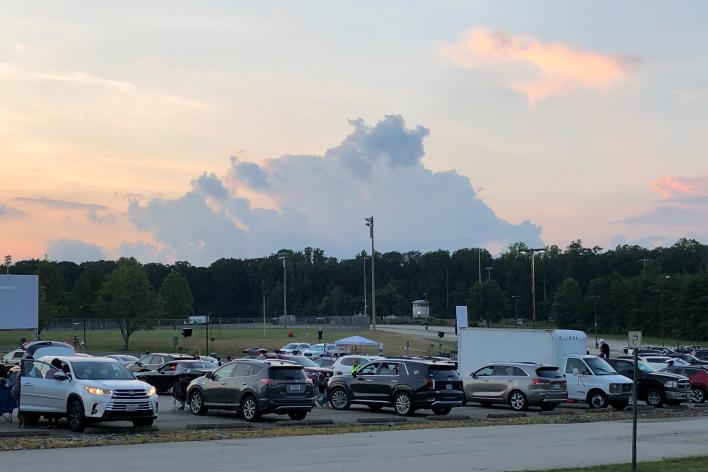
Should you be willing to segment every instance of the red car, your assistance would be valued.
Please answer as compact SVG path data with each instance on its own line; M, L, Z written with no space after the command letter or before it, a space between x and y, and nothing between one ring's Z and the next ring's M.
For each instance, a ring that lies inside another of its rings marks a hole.
M692 392L692 396L691 400L696 403L703 403L706 399L706 394L708 394L708 370L706 367L696 366L670 366L663 370L673 373L685 376L689 378Z

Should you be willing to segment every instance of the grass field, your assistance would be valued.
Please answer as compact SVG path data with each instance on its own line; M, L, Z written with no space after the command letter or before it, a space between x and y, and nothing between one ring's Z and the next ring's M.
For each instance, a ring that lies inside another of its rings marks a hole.
M279 328L266 328L265 332L260 328L221 328L215 327L209 332L215 341L209 343L209 351L217 353L222 356L239 356L244 348L255 346L271 348L279 348L291 341L317 343L317 328L305 329L292 329L293 337L288 337L289 329ZM195 329L192 338L181 338L179 330L168 329L137 331L130 338L129 352L174 352L173 339L178 336L179 345L189 351L204 354L206 347L205 332L201 329ZM404 355L406 342L410 342L410 355L428 354L430 343L421 337L413 335L405 335L383 331L361 330L363 331L345 331L325 334L325 342L331 342L352 335L360 335L384 344L384 354L389 355ZM87 352L103 353L123 351L123 340L118 330L93 330L86 333ZM6 331L0 333L0 351L10 350L16 347L21 337L31 338L31 332ZM42 331L42 339L72 342L74 335L83 338L83 331L61 330L63 331ZM377 347L365 347L359 351L374 354L379 352ZM433 342L432 354L437 356L439 349L439 342ZM454 343L443 343L442 350L449 352Z
M637 469L639 472L708 472L708 456L695 457L682 459L669 459L660 461L639 463ZM586 468L560 469L554 469L546 472L559 472L563 471L572 472L627 472L631 471L631 464L620 464L616 465L598 466Z

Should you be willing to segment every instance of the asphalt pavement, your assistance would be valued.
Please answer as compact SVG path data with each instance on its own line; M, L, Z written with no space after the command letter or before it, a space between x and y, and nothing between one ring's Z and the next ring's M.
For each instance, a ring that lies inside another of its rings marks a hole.
M54 472L75 472L78 457L84 465L94 464L103 472L119 472L153 470L170 470L176 472L250 470L262 472L316 472L378 470L404 470L408 472L429 472L433 470L460 471L506 471L585 466L627 462L631 460L631 422L605 422L584 424L509 426L380 432L279 438L211 441L4 452L0 457L4 470L50 470ZM690 419L642 421L639 426L638 457L643 461L708 454L708 417Z

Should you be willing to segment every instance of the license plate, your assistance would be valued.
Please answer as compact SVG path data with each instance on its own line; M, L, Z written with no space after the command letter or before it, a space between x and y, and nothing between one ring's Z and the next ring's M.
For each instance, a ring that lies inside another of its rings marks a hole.
M303 385L299 384L288 384L286 388L287 392L290 393L300 393L305 390Z
M559 390L561 389L561 385L556 383L557 384L552 384L551 387L552 389Z
M446 390L451 390L453 389L452 384L446 384Z
M137 404L127 404L126 409L127 411L132 412L138 411L139 407L139 405Z

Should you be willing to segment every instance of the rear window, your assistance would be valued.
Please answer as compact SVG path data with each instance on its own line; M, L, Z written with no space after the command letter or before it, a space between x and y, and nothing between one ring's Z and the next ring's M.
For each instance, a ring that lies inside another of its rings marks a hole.
M554 379L559 378L563 378L563 377L558 368L552 367L554 368L538 368L536 371L536 375L540 378L549 378Z
M302 369L300 368L274 367L269 368L268 377L274 380L297 381L305 381L306 377Z
M460 380L459 374L457 372L451 365L450 367L444 366L429 366L429 376L436 380Z

